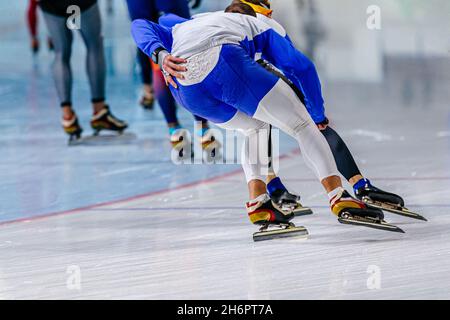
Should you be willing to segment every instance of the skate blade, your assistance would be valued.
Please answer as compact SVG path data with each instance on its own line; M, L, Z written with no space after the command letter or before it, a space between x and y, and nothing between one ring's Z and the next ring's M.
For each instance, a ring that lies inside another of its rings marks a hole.
M292 226L280 229L276 229L264 231L255 232L253 235L253 239L255 242L259 241L263 241L282 238L298 237L299 238L307 238L309 234L306 228L301 226L299 227Z
M309 215L313 214L313 212L311 208L299 206L299 207L285 206L283 206L278 208L284 212L291 212L293 213L295 217L306 216L304 215Z
M80 145L82 141L83 137L82 139L81 132L80 133L71 135L69 138L68 142L68 146L73 146Z
M396 206L391 204L374 201L371 201L367 199L363 199L363 200L368 206L379 209L383 210L399 215L423 221L428 221L426 218L418 214L407 209L408 208L400 207L400 208Z
M128 128L128 125L127 125L122 128L113 128L105 126L93 126L92 129L93 131L92 136L96 136L94 137L100 136L100 134L103 130L104 131L112 133L117 133L117 135L123 135L124 131Z
M305 207L300 207L293 210L293 212L294 216L297 217L308 215L314 214L311 208Z
M68 142L68 146L78 146L82 144L83 142L82 138L78 138L74 139L70 139Z
M350 218L343 218L339 217L338 220L340 223L345 224L361 226L387 231L402 233L405 233L402 229L394 225L389 224L383 221L381 222L374 222L366 220Z

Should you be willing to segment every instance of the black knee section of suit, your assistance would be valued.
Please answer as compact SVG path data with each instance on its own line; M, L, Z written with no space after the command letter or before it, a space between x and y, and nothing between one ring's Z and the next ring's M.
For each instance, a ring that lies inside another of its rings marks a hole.
M325 137L330 147L336 162L339 172L348 180L354 176L360 174L359 169L350 151L340 136L333 129L328 126L325 130L320 130Z

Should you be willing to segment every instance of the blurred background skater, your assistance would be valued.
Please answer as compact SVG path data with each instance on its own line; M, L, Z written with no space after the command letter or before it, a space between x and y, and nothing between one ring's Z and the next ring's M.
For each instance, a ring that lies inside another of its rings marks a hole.
M26 18L28 28L31 39L31 49L34 54L38 53L40 48L40 44L38 36L38 0L29 0L27 9ZM50 37L47 40L49 50L53 50L53 44Z
M114 14L114 0L107 0L106 3L106 11L109 16L115 15Z
M322 22L320 16L319 10L314 0L298 0L297 2L300 10L303 23L302 30L305 37L306 45L304 49L305 55L309 57L311 60L316 61L317 59L317 48L324 39L326 35L325 27Z
M68 18L71 14L67 13L69 7L74 5L79 7L81 11L79 19L80 25L74 28L79 30L87 50L86 63L87 74L89 79L93 112L91 123L95 136L102 130L109 130L121 132L127 128L127 123L113 116L105 100L106 68L100 11L96 0L61 0L57 1L43 0L38 2L44 14L44 18L55 48L55 56L53 66L53 74L62 111L62 125L65 131L70 137L69 143L81 137L82 129L72 105L72 73L70 63L72 50L73 34L66 24Z
M177 148L189 142L185 131L178 120L176 103L169 89L166 85L163 75L158 65L154 63L138 48L137 58L141 69L141 77L143 85L143 95L140 101L141 105L146 109L153 109L154 98L158 101L167 123L169 129L170 141L173 146ZM191 3L193 8L197 8L201 5L201 0L192 1L184 0L127 0L128 8L131 20L142 19L152 21L157 23L159 18L162 13L172 13L183 18L190 19L190 12L189 3ZM207 148L215 139L206 120L198 116L194 115L196 123L195 132L200 139L203 148Z

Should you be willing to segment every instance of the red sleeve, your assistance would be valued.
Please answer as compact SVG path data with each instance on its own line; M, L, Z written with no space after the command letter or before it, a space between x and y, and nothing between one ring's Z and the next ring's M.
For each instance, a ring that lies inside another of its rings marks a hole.
M32 37L36 37L37 36L37 32L38 18L37 11L38 1L36 0L29 0L29 3L27 11L27 20L29 31Z

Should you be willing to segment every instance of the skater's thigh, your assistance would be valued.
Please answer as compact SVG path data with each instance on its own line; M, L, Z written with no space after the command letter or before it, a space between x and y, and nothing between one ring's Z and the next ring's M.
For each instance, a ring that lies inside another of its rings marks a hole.
M61 17L51 14L44 12L43 14L46 25L54 46L54 49L57 54L61 54L67 59L70 57L72 41L73 41L73 35L71 30L67 28L66 23L66 17Z
M246 114L242 112L237 111L233 118L226 122L222 123L216 123L216 125L224 129L229 130L237 130L243 133L244 135L248 135L258 130L265 129L269 129L269 124L259 120L250 117Z
M304 106L299 98L291 88L282 80L280 79L276 84L260 102L256 111L254 114L254 118L261 120L277 127L289 134L294 136L303 129L308 126L314 127L315 125L305 106Z
M90 8L81 14L81 19L80 32L88 50L90 49L97 48L102 49L103 40L102 33L102 25L100 13L99 8L97 3Z
M177 103L184 107L193 114L201 117L214 123L223 123L229 121L237 113L237 109L213 97L202 84L197 84L199 85L185 86L179 85L178 89L171 87L171 91Z
M253 60L244 49L236 45L224 45L221 50L219 61L214 69L205 81L205 85L209 87L209 92L216 98L246 114L252 118L260 102L275 85L279 78L274 75L265 69Z

